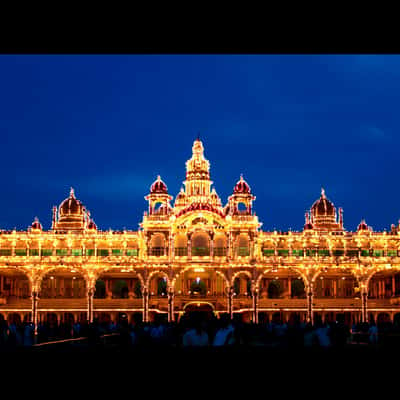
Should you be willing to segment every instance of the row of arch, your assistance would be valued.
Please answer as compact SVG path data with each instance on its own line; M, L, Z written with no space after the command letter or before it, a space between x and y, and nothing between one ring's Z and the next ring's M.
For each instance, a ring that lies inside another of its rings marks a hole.
M238 270L229 277L223 271L217 270L213 270L224 284L224 289L230 289L235 287L237 279L243 279L247 280L246 292L260 289L263 279L276 277L276 281L281 276L290 273L294 274L303 281L305 288L312 282L316 291L320 286L329 291L329 279L333 277L328 269L321 268L315 271L312 277L306 275L301 269L292 267L278 269L268 268L254 276L253 272L249 270ZM36 286L38 290L51 289L54 285L52 281L59 276L70 277L71 279L64 289L64 293L81 293L72 297L84 297L89 284L93 286L103 275L121 271L110 268L104 269L98 273L96 277L88 277L86 271L82 271L80 268L70 269L63 267L56 267L45 272L40 278L40 286ZM367 288L374 283L375 278L385 279L391 277L396 277L392 284L392 295L400 295L400 277L398 268L394 268L387 270L375 269L368 274L361 277L361 279L350 270L344 271L338 270L336 275L352 283L353 288L359 288L362 282ZM186 272L195 269L192 267L188 267L172 276L164 269L159 269L151 271L146 278L141 271L136 271L132 270L126 273L129 278L136 279L141 288L148 288L152 279L156 277L161 277L164 281L167 288L174 289L180 276ZM13 290L11 278L16 278L25 281L25 292L26 297L30 296L30 292L32 289L32 275L26 271L16 267L10 267L6 268L0 268L0 293L3 292ZM387 282L383 284L390 287L390 282ZM11 275L4 275L5 272L11 272ZM4 281L3 277L10 278ZM323 278L327 278L326 280L322 282ZM386 286L382 289L386 290Z
M215 249L226 249L228 246L228 236L224 233L217 233L212 236L207 232L203 231L195 231L190 236L179 232L174 238L174 248L176 256L187 255L187 250L190 244L193 254L194 255L209 255L211 246ZM163 249L169 246L164 234L160 233L154 233L149 240L149 245L150 249ZM235 247L247 254L250 248L250 239L248 234L240 233L235 240ZM158 255L153 252L153 255ZM226 255L221 253L220 255Z

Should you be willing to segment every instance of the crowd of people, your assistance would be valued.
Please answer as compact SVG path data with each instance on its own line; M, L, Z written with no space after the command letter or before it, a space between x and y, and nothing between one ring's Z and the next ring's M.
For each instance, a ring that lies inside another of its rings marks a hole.
M276 319L266 323L244 323L239 320L231 320L227 314L221 314L220 318L203 316L200 312L182 316L179 322L168 323L162 318L156 318L152 323L143 323L140 318L133 318L130 322L124 316L117 321L102 321L95 319L90 325L86 321L78 322L65 322L58 324L54 321L38 324L38 334L35 338L33 324L29 322L8 322L0 317L0 348L29 347L36 344L72 339L80 340L89 345L103 345L107 343L113 343L134 348L145 348L161 346L177 347L220 346L242 346L255 345L290 348L317 347L325 348L345 346L351 344L369 344L373 346L389 343L388 338L392 338L390 344L400 345L400 326L387 322L378 325L373 322L356 324L350 327L341 319L331 322L323 321L318 317L314 319L314 324L304 322L295 317L286 322Z

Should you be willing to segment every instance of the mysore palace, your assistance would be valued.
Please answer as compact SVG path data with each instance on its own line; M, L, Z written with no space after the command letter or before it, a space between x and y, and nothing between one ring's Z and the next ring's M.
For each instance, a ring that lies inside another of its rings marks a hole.
M396 320L400 315L400 225L392 225L390 231L376 232L362 220L354 232L344 230L342 209L336 209L323 190L306 215L304 229L300 232L263 231L253 208L254 195L249 185L241 176L224 206L212 185L209 162L204 156L203 144L198 138L192 146L192 156L186 163L186 179L173 204L166 185L158 175L147 196L148 207L138 231L102 231L98 229L89 211L71 189L69 197L53 208L51 229L45 231L37 218L26 231L0 231L0 313L6 319L28 320L36 324L51 319L59 321L106 319L117 320L122 312L127 317L142 317L143 321L151 321L158 315L177 322L184 313L199 309L220 316L223 312L245 321L266 322L278 314L285 321L295 314L303 320L313 321L317 314L325 320L333 320L341 313L347 323L374 320Z

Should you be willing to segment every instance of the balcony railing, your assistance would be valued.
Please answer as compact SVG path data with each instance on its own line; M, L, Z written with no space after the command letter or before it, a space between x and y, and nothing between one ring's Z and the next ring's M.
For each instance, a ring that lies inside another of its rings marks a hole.
M192 250L192 256L210 256L210 249L205 247L193 247Z
M222 257L227 255L227 248L225 247L217 247L213 249L214 256L217 257Z
M187 247L176 247L175 250L175 256L178 257L186 256L188 255L188 251Z
M166 248L158 247L154 247L149 249L148 254L150 256L161 256L168 255L168 250Z

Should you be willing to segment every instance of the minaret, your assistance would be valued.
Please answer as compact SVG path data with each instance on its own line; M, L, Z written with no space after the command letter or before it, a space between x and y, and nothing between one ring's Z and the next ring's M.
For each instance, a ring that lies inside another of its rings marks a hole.
M209 175L210 164L208 160L204 158L204 150L203 145L199 138L194 141L192 149L192 158L186 162L186 180L183 182L185 186L185 193L188 199L188 203L192 203L196 202L205 203L209 199L212 182Z

